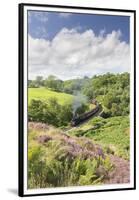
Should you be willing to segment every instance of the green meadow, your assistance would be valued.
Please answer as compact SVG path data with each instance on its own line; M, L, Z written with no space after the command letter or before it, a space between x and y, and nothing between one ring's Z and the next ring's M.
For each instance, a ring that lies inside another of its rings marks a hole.
M51 98L56 98L58 102L58 103L62 104L62 105L67 103L71 103L73 99L73 95L68 94L61 92L56 92L49 89L47 89L42 87L40 88L29 88L28 91L28 96L29 104L32 99L46 101Z

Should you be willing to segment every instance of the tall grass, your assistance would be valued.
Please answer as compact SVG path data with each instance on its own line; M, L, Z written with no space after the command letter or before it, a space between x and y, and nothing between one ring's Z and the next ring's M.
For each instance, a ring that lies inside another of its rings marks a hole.
M56 187L71 186L91 185L102 184L104 179L106 179L108 173L113 167L110 162L110 161L104 154L102 150L99 146L92 143L92 141L84 138L71 137L63 134L58 131L53 129L53 135L51 130L47 131L43 136L49 137L49 140L40 140L41 135L37 134L37 131L29 130L28 159L28 188L37 188Z

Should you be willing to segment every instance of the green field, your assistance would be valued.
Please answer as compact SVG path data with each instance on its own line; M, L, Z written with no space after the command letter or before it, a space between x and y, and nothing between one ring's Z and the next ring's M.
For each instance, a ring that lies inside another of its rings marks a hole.
M73 98L73 96L69 94L58 92L52 91L48 89L42 87L40 88L29 88L28 91L29 104L32 99L39 100L47 100L51 98L56 98L60 104L71 103Z

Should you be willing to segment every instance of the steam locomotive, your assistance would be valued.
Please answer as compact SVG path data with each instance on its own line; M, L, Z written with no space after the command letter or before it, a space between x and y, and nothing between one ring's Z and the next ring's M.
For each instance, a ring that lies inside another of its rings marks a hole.
M101 107L100 104L97 103L96 107L90 111L83 114L79 116L74 116L72 120L71 121L71 126L75 126L79 124L88 119L94 115L99 111Z

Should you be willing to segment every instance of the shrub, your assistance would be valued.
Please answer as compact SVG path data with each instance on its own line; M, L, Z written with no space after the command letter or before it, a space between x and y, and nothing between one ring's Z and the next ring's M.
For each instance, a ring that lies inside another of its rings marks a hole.
M68 124L72 117L72 112L71 105L67 104L68 105L60 105L55 98L52 98L45 102L38 100L31 100L30 104L28 108L28 115L29 121L41 122L51 124L57 126L64 126Z
M49 134L44 135L38 138L45 139L47 138L47 142L42 142L40 145L40 141L36 137L36 143L32 143L32 140L34 140L33 134L36 135L36 132L33 132L29 138L28 163L28 180L29 178L28 187L30 188L34 188L57 187L65 186L84 185L88 185L101 184L106 177L108 173L112 168L110 161L106 158L102 150L99 145L93 144L90 139L84 138L80 138L72 137L59 133L51 134L50 136L50 129L48 132Z

